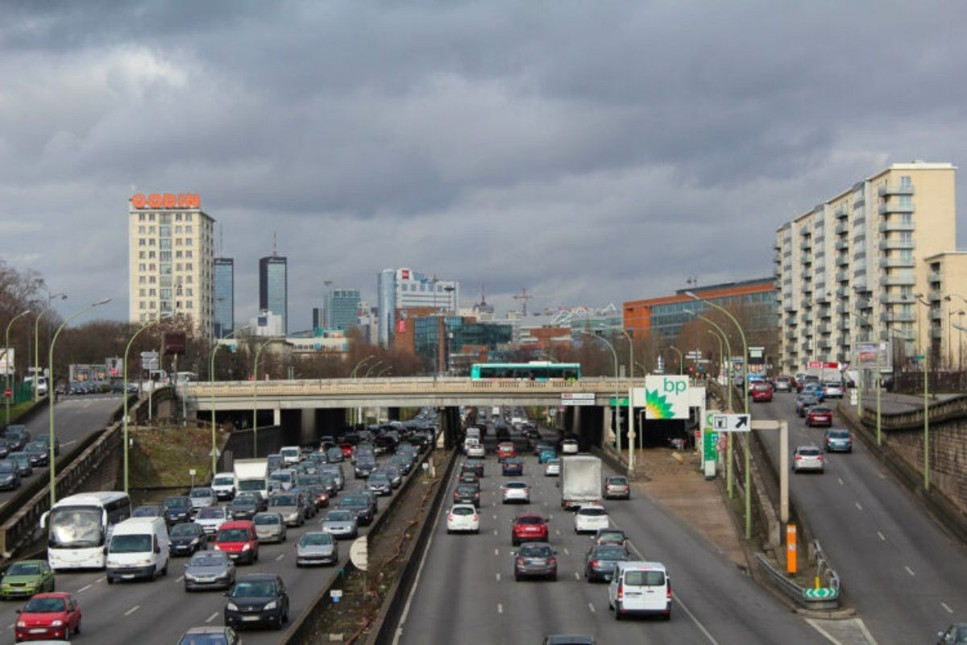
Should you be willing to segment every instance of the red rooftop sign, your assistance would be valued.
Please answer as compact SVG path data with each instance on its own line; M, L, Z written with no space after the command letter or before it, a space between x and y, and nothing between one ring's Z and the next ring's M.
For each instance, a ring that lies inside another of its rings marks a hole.
M200 208L200 197L198 193L184 193L180 194L164 193L165 194L155 193L146 195L138 193L131 198L131 204L133 208L140 209L196 209Z

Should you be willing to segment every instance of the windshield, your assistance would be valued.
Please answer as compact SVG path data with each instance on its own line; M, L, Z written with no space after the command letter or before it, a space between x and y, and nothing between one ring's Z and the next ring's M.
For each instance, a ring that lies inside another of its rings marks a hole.
M213 506L200 509L195 519L221 519L225 517L225 512L222 507Z
M263 480L243 480L239 482L238 487L240 491L258 491L266 489L266 482Z
M16 470L16 465L9 461L3 460L5 461L0 461L0 473L6 474L9 473L14 473Z
M258 514L252 519L256 525L276 525L281 524L281 516L276 513L271 513L269 514Z
M330 511L326 516L324 521L328 522L333 521L337 522L352 521L355 516L351 512L345 511Z
M178 497L171 497L165 499L163 503L164 507L170 509L182 508L186 508L190 507L190 501L188 498Z
M65 611L65 602L63 598L55 597L43 597L39 598L32 598L23 608L23 613L44 613L61 612Z
M11 576L22 576L37 575L41 574L41 567L39 563L15 563L7 569L6 575Z
M49 517L49 546L59 548L99 547L104 545L104 535L102 521L103 517L102 510L95 508L61 508L52 510Z
M225 555L220 555L223 552L215 551L206 553L204 552L196 553L192 558L189 563L192 566L206 567L217 566L224 566L226 559Z
M170 537L193 537L199 534L199 526L191 523L180 523L182 524L177 524L170 529Z
M236 598L245 598L272 597L275 593L275 588L274 583L270 580L265 581L244 581L237 583L231 593L231 597Z
M238 528L234 529L226 529L218 531L217 540L219 542L243 542L251 539L251 535L248 529L242 528Z
M269 507L283 507L296 506L298 502L296 497L293 495L276 495L270 498L269 503Z
M549 546L541 545L532 545L530 546L525 546L520 550L519 554L521 557L544 558L551 556L551 550Z
M149 534L140 534L138 535L116 535L112 537L110 545L110 553L137 553L150 552L152 549L152 536Z
M227 637L222 634L200 634L190 633L185 635L178 645L230 645Z
M234 485L234 478L231 476L221 476L219 477L215 477L213 481L213 485L220 486L230 486Z
M300 544L305 545L330 545L334 543L334 540L330 534L326 533L309 533L304 535L300 540Z
M208 488L204 488L202 489L196 489L191 492L191 497L196 498L208 498L212 496L212 491Z

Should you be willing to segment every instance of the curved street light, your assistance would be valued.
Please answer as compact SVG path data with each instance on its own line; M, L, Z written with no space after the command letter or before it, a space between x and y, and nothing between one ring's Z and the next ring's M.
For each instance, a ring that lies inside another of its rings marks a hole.
M139 334L149 328L158 324L163 320L171 317L174 312L166 312L158 318L149 321L140 327L132 336L127 344L124 354L123 363L123 415L122 419L123 427L123 484L125 493L129 492L129 416L128 371L128 360L130 348Z
M929 431L929 376L928 372L929 352L929 348L924 341L923 358L923 379L924 383L923 396L923 406L924 434L923 441L924 463L923 468L924 490L928 492L930 485L930 454ZM929 310L933 307L929 302L925 300L921 294L915 294L915 298L919 303L925 305Z
M39 401L39 391L37 387L37 378L40 374L39 361L40 350L39 337L39 323L42 316L53 307L51 303L54 298L58 298L62 300L67 299L67 293L57 293L59 294L48 295L48 306L41 311L35 319L35 340L34 344L35 350L34 373L33 390L34 388L34 402ZM48 396L52 385L52 380L48 378ZM48 369L52 369L52 366L48 365Z
M6 419L7 426L10 422L10 408L12 396L10 380L10 360L6 359L5 380ZM6 355L10 350L10 330L14 321L33 312L28 309L13 317L7 324L5 334L5 343L2 355ZM36 373L32 384L35 390L37 389L37 383L38 379ZM7 392L11 392L8 397ZM48 384L48 392L50 386Z
M212 476L214 477L217 467L217 446L216 423L215 396L214 388L215 378L215 358L217 351L223 346L216 338L215 345L212 350L210 360L210 368L211 412L212 440L212 449L211 453L212 461ZM239 332L248 330L250 326L246 325L235 329L231 332L219 340L225 340L233 337Z
M673 350L678 354L679 360L679 375L683 375L683 355L680 349L672 345L666 347Z
M51 508L56 502L56 489L55 428L54 397L48 394L49 410L49 472L50 504ZM48 393L54 382L54 367L53 362L54 348L57 338L66 325L74 319L96 307L110 302L112 298L104 298L89 305L71 315L59 326L51 340L49 347L49 359Z
M365 374L364 374L363 378L369 378L369 376L373 369L382 364L384 362L381 360L377 360L377 361L368 367Z
M620 391L619 380L619 371L617 353L613 344L605 338L588 330L578 329L577 331L581 334L586 335L605 343L613 354L614 361L615 381L615 434L616 450L620 456L621 450L620 403L619 393ZM635 470L633 444L629 436L628 455L628 472L630 476Z
M350 378L354 379L356 378L357 370L368 361L376 357L374 354L371 354L358 361L354 366L350 374Z
M257 447L257 398L258 370L259 358L262 351L266 346L273 342L285 340L280 337L271 337L260 344L256 351L253 369L253 458L258 458Z

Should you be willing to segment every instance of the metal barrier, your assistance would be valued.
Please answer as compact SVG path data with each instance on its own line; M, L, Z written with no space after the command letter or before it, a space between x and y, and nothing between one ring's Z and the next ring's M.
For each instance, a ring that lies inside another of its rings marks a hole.
M831 567L827 559L822 554L822 550L817 540L812 544L817 554L817 565L822 573L818 577L827 580L828 586L817 589L808 587L801 587L784 573L774 568L768 558L763 553L755 553L755 559L759 570L773 587L804 608L817 611L838 609L840 605L840 580L838 575Z

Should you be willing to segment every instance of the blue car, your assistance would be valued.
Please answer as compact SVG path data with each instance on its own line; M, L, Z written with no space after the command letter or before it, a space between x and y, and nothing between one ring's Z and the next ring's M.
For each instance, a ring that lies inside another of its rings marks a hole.
M507 476L523 476L523 462L518 458L507 458L502 463L502 475Z
M551 448L545 448L540 451L539 456L539 463L544 464L552 459L556 458L556 451Z

